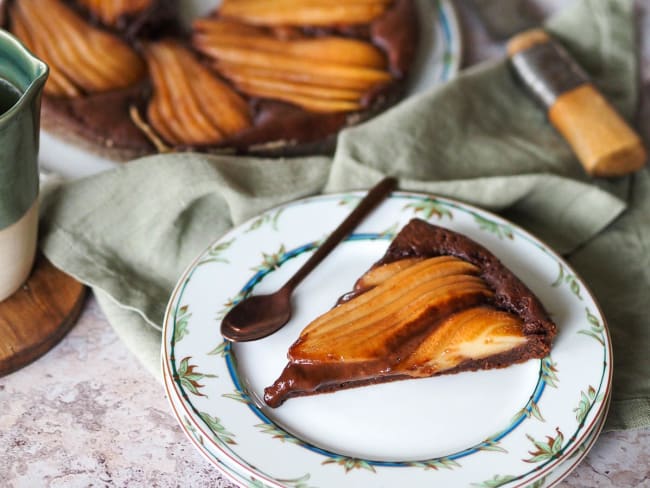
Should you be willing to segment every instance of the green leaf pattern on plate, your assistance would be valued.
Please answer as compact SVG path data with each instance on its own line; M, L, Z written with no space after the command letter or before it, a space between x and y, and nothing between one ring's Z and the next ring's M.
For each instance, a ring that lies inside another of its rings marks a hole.
M362 198L361 196L351 195L345 195L339 200L338 205L341 206L352 206L353 208L357 206L361 200Z
M322 462L323 465L332 464L336 464L344 467L346 473L347 473L353 470L360 469L367 470L376 473L374 466L373 466L365 460L354 458L342 456L334 456L327 459Z
M445 457L442 458L440 458L427 461L409 463L409 466L420 467L427 469L435 470L444 469L451 469L462 466L459 463L452 459Z
M238 294L231 298L225 303L224 303L222 307L219 311L216 316L216 320L221 321L234 305L241 301L246 296L240 291Z
M507 238L511 240L514 239L514 234L512 228L506 224L502 224L486 218L478 214L474 214L474 221L478 224L480 229L494 234L500 239Z
M176 320L173 338L173 342L176 344L186 336L189 332L188 328L189 322L189 318L191 317L191 313L188 312L189 307L186 305L179 307L176 317Z
M277 478L276 481L281 483L292 488L312 488L306 482L311 478L310 474L306 474L301 477L289 479L283 479Z
M311 478L310 474L306 474L298 478L284 479L278 478L274 480L279 483L285 486L292 488L312 488L306 482ZM249 488L271 488L266 484L260 480L251 477L250 479Z
M245 232L249 232L254 231L260 228L265 224L269 224L272 229L276 231L278 230L277 224L280 217L284 209L284 207L270 213L266 213L262 215L258 218L254 220Z
M269 254L262 252L263 260L261 264L252 268L254 272L255 271L260 271L265 272L273 270L278 268L286 251L286 247L282 244L277 252Z
M580 293L581 291L579 282L577 280L575 275L571 274L565 270L564 266L560 263L558 263L559 270L558 275L556 279L552 284L553 287L559 287L564 283L568 284L571 291L576 296L581 300L583 299Z
M202 445L204 445L203 436L197 432L197 429L193 426L191 422L187 416L183 417L185 427L186 427L188 431L192 433L192 434L198 442Z
M593 386L589 385L587 391L581 391L580 400L578 406L573 410L576 414L576 419L579 423L583 423L590 410L593 404L599 401L602 401L603 397L604 397L602 393L597 395L596 389Z
M578 333L591 337L597 340L601 345L605 345L605 329L604 325L599 320L597 316L590 312L589 308L585 308L587 320L591 326L587 329L583 329L578 331Z
M214 378L218 376L211 374L205 374L195 371L196 365L189 364L191 357L188 356L182 359L177 369L177 373L174 379L180 382L181 385L194 395L201 396L207 396L199 391L205 385L198 383L205 378Z
M248 488L271 488L267 485L260 480L259 480L255 478L251 477L249 482L248 484Z
M556 388L559 381L557 374L558 370L557 365L552 359L549 355L542 360L541 369L542 367L542 379L548 386Z
M253 403L251 399L248 395L241 391L236 390L234 393L230 393L224 394L222 396L239 402L242 403L249 405Z
M282 429L271 423L260 423L255 425L261 432L271 435L273 438L292 443L299 445L305 445L302 441L291 435Z
M521 409L512 417L511 422L515 421L523 415L527 418L533 417L541 422L545 422L545 421L536 402L531 399L528 404Z
M497 488L502 486L518 478L511 475L495 475L494 477L488 480L478 483L472 483L471 486L482 488Z
M224 357L228 354L230 353L230 346L229 348L230 343L227 341L222 341L222 342L209 352L206 354L211 355L218 355L222 357Z
M220 419L216 417L212 416L207 413L203 412L199 412L199 415L206 424L210 429L216 441L223 443L232 444L236 444L236 441L234 439L235 435L227 430L221 423Z
M404 206L403 210L411 209L416 216L421 213L425 219L429 220L435 217L440 220L444 217L453 218L451 211L447 209L445 205L435 199L426 198L418 201L417 203L409 203Z
M230 262L228 260L222 257L223 253L230 248L234 241L234 239L229 240L231 241L218 242L207 251L205 256L198 262L197 267L205 264L215 262L226 263Z
M536 449L528 452L533 457L522 460L529 463L537 463L550 460L560 455L562 451L564 439L564 436L560 430L556 427L556 435L553 437L548 435L545 440L541 441L535 440L531 435L527 434L526 437L532 442Z
M500 442L490 439L488 439L481 444L476 448L479 450L497 452L504 453L509 452L504 448L500 446Z
M546 476L543 477L526 486L526 488L542 488L544 485L546 480Z

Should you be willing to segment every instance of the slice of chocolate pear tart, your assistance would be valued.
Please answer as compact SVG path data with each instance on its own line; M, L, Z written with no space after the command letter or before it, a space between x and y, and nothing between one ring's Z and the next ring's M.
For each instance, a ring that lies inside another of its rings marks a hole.
M382 258L360 277L351 292L341 297L335 307L306 326L288 352L289 362L274 384L265 389L265 402L272 407L278 407L288 398L401 379L428 377L443 374L503 367L548 355L556 328L540 301L526 285L486 248L462 234L414 218L399 232Z

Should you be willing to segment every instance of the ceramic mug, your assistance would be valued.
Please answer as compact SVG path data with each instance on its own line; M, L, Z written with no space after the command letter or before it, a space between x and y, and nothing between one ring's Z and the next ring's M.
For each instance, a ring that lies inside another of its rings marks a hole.
M27 280L33 265L37 240L39 177L37 157L38 153L39 139L41 93L48 75L48 66L35 57L12 35L0 29L0 302L11 295Z

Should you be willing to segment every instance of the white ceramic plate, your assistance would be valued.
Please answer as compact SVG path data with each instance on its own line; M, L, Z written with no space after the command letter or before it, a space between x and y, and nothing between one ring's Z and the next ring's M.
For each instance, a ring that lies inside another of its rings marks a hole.
M288 326L270 337L253 343L230 345L219 334L220 320L232 304L248 292L262 293L277 289L305 260L316 244L339 224L363 194L353 193L304 199L273 209L229 232L196 259L185 272L171 298L163 330L163 359L170 395L180 421L197 442L208 447L215 462L262 486L429 486L524 486L542 479L567 460L587 440L602 418L611 384L611 346L604 319L586 287L566 263L531 235L494 215L454 201L409 193L395 193L386 201L300 285L294 297L294 315ZM390 383L289 400L278 409L267 408L261 400L263 388L273 383L285 365L287 349L307 323L330 308L340 295L350 290L357 277L382 255L393 235L412 217L423 218L468 235L490 249L538 295L560 328L550 356L505 369Z
M417 93L452 78L458 72L462 51L461 35L455 10L450 0L416 0L419 8L421 29L420 34L420 45L415 64L409 93ZM106 159L73 145L72 145L42 130L41 134L40 165L47 170L55 172L66 178L78 178L116 167L119 163ZM186 23L200 15L205 15L218 6L220 0L183 0L181 4L181 12Z

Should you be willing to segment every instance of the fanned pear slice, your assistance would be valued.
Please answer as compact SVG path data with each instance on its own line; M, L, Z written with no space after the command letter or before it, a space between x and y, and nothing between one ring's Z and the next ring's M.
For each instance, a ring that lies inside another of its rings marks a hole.
M198 51L215 60L215 69L232 81L238 90L251 96L285 101L314 112L344 112L360 110L363 106L364 95L384 84L391 83L392 77L386 68L387 60L383 52L369 42L365 41L334 36L326 36L314 38L294 37L279 39L266 29L241 25L233 21L218 19L202 19L194 23L193 45Z
M22 0L11 5L12 26L15 33L22 38L34 53L46 61L50 68L52 82L46 84L45 90L47 94L58 96L73 96L108 91L127 87L142 79L146 73L145 64L134 50L118 37L90 25L75 12L59 0Z
M336 306L307 325L288 351L288 364L274 384L265 389L265 402L272 407L277 407L288 398L399 379L416 378L480 369L501 368L533 358L544 358L548 353L557 329L534 294L488 250L461 234L414 219L400 231L383 257L357 281L353 291L341 298Z
M381 69L385 69L387 64L386 57L383 52L369 42L357 39L333 36L312 37L308 38L278 39L266 30L217 18L197 19L193 25L193 43L198 46L208 46L212 44L222 46L235 46L252 50L286 54L292 56L326 62Z
M451 369L468 360L478 360L516 348L525 344L526 338L523 333L521 320L512 314L487 307L474 307L452 315L441 324L436 333L428 336L413 352L406 360L396 367L396 371L404 371L411 376L430 376L436 373Z
M225 83L220 80L207 68L200 63L191 52L176 41L164 40L148 44L145 48L145 55L154 87L154 93L147 110L147 116L152 126L166 142L176 145L196 145L217 143L230 135L246 129L252 123L247 103Z
M111 26L115 26L120 19L126 16L131 16L139 13L152 6L153 0L77 0L78 3L82 5L90 11L106 25Z
M278 26L327 26L360 24L372 22L384 12L391 0L306 0L224 0L220 10L221 15L255 25Z

